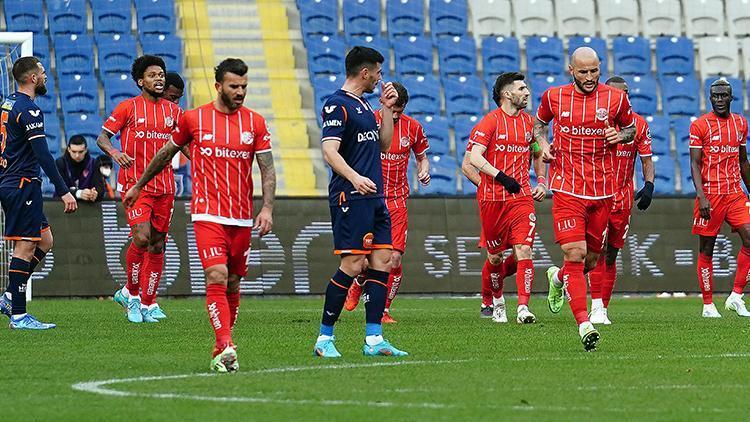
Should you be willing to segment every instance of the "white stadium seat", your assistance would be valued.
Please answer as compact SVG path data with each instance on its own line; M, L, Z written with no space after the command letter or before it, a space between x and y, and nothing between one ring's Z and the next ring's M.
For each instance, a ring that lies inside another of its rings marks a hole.
M648 38L665 35L682 35L682 16L680 0L641 0L641 10L643 35Z
M596 26L595 7L594 0L557 0L555 3L559 37L564 38L577 35L586 36L596 36Z
M598 0L598 11L601 37L605 39L621 35L639 35L640 31L639 11L637 0Z
M738 38L741 37L750 36L750 0L726 0L726 9L727 23L730 35Z
M740 63L738 51L738 43L736 39L723 37L705 37L697 40L701 77L703 80L710 76L720 75L725 76L739 76Z
M742 64L744 75L745 80L750 80L750 38L745 38L740 41L742 52L742 58L743 56Z
M725 31L724 26L724 15L723 0L691 0L685 10L686 35L691 38L707 36L723 36Z
M469 2L472 19L473 29L474 36L478 39L490 35L501 36L508 36L512 35L511 3L510 0L470 0Z
M515 17L515 28L517 37L524 37L536 35L546 35L550 36L555 34L555 26L553 4L552 0L513 0L513 9Z

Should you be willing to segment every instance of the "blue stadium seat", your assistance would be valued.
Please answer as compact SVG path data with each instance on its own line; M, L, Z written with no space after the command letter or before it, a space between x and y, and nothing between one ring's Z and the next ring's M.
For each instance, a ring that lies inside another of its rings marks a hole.
M657 94L657 85L655 80L650 76L627 76L624 78L627 82L629 90L629 98L634 111L644 116L657 114L657 105L658 101Z
M80 113L93 114L99 112L99 100L98 89L80 90L69 90L61 89L60 94L62 111L65 113Z
M312 81L312 85L314 93L315 105L314 111L320 127L322 124L322 109L325 102L329 96L342 87L344 80L343 76L326 75L326 76L313 77Z
M50 116L56 116L57 112L57 104L58 94L55 82L51 75L48 75L47 83L46 84L47 92L45 95L35 97L35 102L45 115L45 123Z
M136 9L143 7L155 6L159 6L165 8L169 8L174 9L175 5L175 0L134 0L134 4Z
M174 35L155 34L153 35L144 35L140 37L141 46L144 54L150 54L160 56L165 62L168 71L176 71L181 72L183 68L183 59L182 40L178 37Z
M130 10L131 4L130 0L91 0L91 4L93 15L93 29L97 37L102 35L115 34L129 34L131 30L131 25L132 19Z
M695 194L695 187L693 181L691 170L690 157L689 155L680 155L678 158L681 175L680 179L681 181L681 194Z
M401 79L401 82L407 90L409 95L408 109L407 114L414 116L439 115L441 110L440 93L440 82L431 75L420 75L418 76L408 76Z
M86 139L89 152L96 156L101 154L101 151L96 144L96 140L102 129L102 121L98 114L78 114L73 113L65 115L65 127L66 137L69 138L75 135L83 135Z
M733 100L731 104L731 112L742 114L744 113L744 94L743 83L741 79L732 77L709 77L704 82L705 107L707 112L711 110L710 95L710 85L718 79L724 79L729 83L732 88L732 92Z
M42 194L43 198L53 198L55 195L55 190L54 186L46 175L42 172L41 178L42 180Z
M483 39L481 43L483 67L483 71L485 78L492 76L494 78L501 73L511 71L520 71L520 51L518 38L510 37L500 37L487 37Z
M424 33L424 4L422 0L387 0L386 7L387 30L391 39L413 36L422 36Z
M462 185L461 194L469 196L476 196L477 188L469 179L462 174L461 173Z
M4 11L7 29L10 32L23 32L30 31L36 34L43 34L45 25L43 6L42 0L10 0L4 2Z
M568 54L571 55L578 47L589 47L595 50L600 60L600 70L602 79L606 79L606 75L608 74L608 51L606 41L602 38L586 36L573 36L568 39Z
M339 19L338 0L298 0L298 5L300 16L300 22L304 37L311 35L334 35L338 33Z
M613 41L614 69L615 74L621 75L636 75L641 76L650 75L651 71L651 53L649 41L645 38L629 36L630 37L616 37Z
M559 38L553 37L538 37L527 37L526 42L527 65L529 76L552 75L558 75L564 73L565 69L565 61L562 42Z
M74 90L82 91L91 90L98 90L98 83L96 78L92 75L68 75L59 77L59 90L71 91Z
M661 37L656 39L656 50L655 48L657 74L661 77L669 75L680 76L692 76L694 73L695 61L694 46L692 40L682 37Z
M450 155L445 155L433 154L429 156L431 166L430 167L431 180L429 186L419 186L419 194L424 195L453 195L457 194L457 180L456 173L458 166L455 158Z
M64 34L85 34L87 29L87 17L86 4L85 0L46 0L50 36L54 36Z
M476 46L473 38L466 36L462 37L457 36L450 38L443 38L438 41L438 48L439 68L441 75L474 75L477 69Z
M380 36L381 28L381 4L380 0L355 0L351 1L344 1L343 6L344 32L347 38L353 37L370 36L376 37Z
M469 142L471 132L474 127L479 121L479 119L470 119L457 119L454 124L454 128L455 148L456 156L460 163L463 159L463 157L466 151L467 145Z
M51 64L51 51L50 47L49 40L45 34L41 33L42 34L35 34L33 37L33 53L35 57L39 58L42 64L45 68L48 74L48 79L52 79Z
M129 78L108 78L103 80L105 100L105 114L108 115L112 112L117 105L124 100L140 95L140 91L134 81Z
M433 150L444 151L448 151L450 146L449 129L449 123L446 118L438 115L432 116L419 116L417 117L424 130L426 136L430 145L430 151L428 151L428 155L433 153ZM407 107L411 107L410 103Z
M655 193L669 195L676 193L675 184L675 161L672 157L667 155L667 156L659 157L655 156L653 159L655 170L655 190L654 188Z
M433 61L432 44L429 38L422 36L414 36L398 40L396 48L394 48L395 64L396 73L401 76L412 74L425 75L433 73Z
M135 40L129 35L123 35L116 34L105 38L100 38L97 43L98 49L98 59L100 75L103 77L110 77L115 75L126 74L130 73L133 62L137 55L136 44Z
M176 31L176 19L174 7L160 2L154 2L150 3L143 3L137 6L136 11L138 33L142 35L149 34L174 34Z
M49 117L45 116L45 132L48 148L55 158L59 158L63 154L61 143L61 133L59 121L55 115Z
M430 30L433 38L438 39L443 37L462 36L466 35L468 27L468 6L466 0L430 0L429 10L430 18Z
M481 114L484 102L483 97L481 80L475 76L462 76L458 77L443 77L442 81L445 92L445 107L447 115L452 119L469 116L473 116Z
M571 82L570 77L566 75L549 75L545 76L541 76L535 77L528 81L531 92L532 104L532 108L536 109L540 102L541 97L544 92L551 87L564 85Z
M72 74L89 75L94 75L94 59L93 40L87 35L70 34L55 37L54 42L56 61L56 67L58 75L68 75Z
M309 35L306 42L307 46L308 68L311 76L338 75L343 74L345 70L344 67L346 52L346 44L343 38L339 36L317 35Z
M686 77L680 76L674 77L667 76L661 78L660 82L662 97L663 112L673 117L698 115L700 109L700 85L697 79L693 77Z
M652 141L652 151L659 155L665 155L669 154L670 148L670 122L668 117L660 116L648 116L646 119L648 123Z
M695 119L690 117L682 117L678 118L672 119L671 124L674 130L676 145L676 150L678 155L689 155L689 132L690 126Z

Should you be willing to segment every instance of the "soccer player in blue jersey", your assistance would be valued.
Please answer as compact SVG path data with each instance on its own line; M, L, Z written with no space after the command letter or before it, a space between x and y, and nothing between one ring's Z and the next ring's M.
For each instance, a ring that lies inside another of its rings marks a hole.
M327 286L320 332L312 353L316 356L335 358L341 356L334 344L334 325L342 310L348 290L356 275L365 273L364 297L366 312L366 335L362 353L367 356L404 356L408 354L393 347L382 335L381 320L385 306L392 248L390 216L384 200L380 153L389 150L393 133L392 108L399 97L392 84L381 84L382 124L378 126L373 109L362 94L374 92L381 79L383 56L374 49L356 46L345 56L346 80L342 88L333 93L324 104L322 112L322 148L324 158L333 170L329 186L329 202L333 227L335 254L340 255L340 265Z
M43 202L41 190L40 165L54 185L56 194L62 199L65 213L73 213L77 208L77 204L56 167L55 161L48 148L44 128L44 116L34 101L35 97L46 93L46 71L37 57L22 57L13 64L12 73L19 87L18 91L6 98L0 106L0 200L5 216L4 238L15 242L9 268L9 281L7 290L0 300L0 311L10 317L10 328L40 330L54 328L55 324L39 322L36 318L26 312L26 286L31 274L52 246L53 238L49 225L43 213Z

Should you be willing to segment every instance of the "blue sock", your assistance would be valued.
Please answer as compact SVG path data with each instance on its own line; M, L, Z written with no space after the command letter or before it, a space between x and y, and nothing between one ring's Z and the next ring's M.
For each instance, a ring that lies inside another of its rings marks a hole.
M378 335L382 336L382 325L379 323L376 324L372 323L367 323L366 326L366 336L378 336Z
M10 262L9 269L9 281L8 290L12 296L12 315L18 315L26 313L26 288L27 282L30 276L29 270L31 266L29 262L16 257L13 257Z
M320 335L333 336L334 329L334 325L329 325L321 324L320 329Z
M374 325L380 327L385 305L387 294L387 285L389 273L372 269L368 269L365 276L366 282L364 289L367 299L365 303L366 311L366 318L367 326ZM378 328L378 332L382 334L382 329Z
M348 290L353 281L353 277L348 275L339 269L334 275L328 285L326 291L324 307L321 326L321 335L333 335L333 327L339 316L343 308Z

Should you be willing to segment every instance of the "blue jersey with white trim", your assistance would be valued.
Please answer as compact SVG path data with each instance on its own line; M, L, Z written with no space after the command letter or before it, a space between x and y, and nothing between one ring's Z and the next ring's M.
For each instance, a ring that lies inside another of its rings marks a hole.
M377 193L366 195L360 195L348 180L335 172L332 172L329 188L329 197L330 205L338 205L343 202L351 200L374 198L383 198L383 189L379 134L379 127L373 110L367 100L352 93L339 89L328 98L323 107L322 114L322 137L321 142L332 141L340 141L339 153L350 167L360 175L368 178L374 182L377 187Z
M24 93L16 92L5 99L0 106L0 187L18 187L21 178L31 179L40 177L40 165L32 147L32 142L44 142L46 147L46 141L44 129L44 117L42 112L30 97Z

